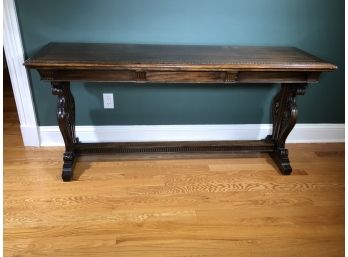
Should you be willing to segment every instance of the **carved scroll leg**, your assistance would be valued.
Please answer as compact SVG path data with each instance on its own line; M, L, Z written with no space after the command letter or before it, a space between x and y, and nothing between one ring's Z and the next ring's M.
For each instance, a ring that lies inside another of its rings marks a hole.
M288 156L288 151L285 147L285 142L288 136L295 125L297 120L298 111L295 99L297 95L303 95L305 91L306 84L282 84L281 91L276 95L274 99L272 108L273 128L272 135L267 136L265 140L272 141L275 143L275 149L271 156L279 168L283 175L291 175L292 170Z
M58 97L58 105L57 118L59 127L64 140L65 146L65 152L63 155L63 159L64 163L63 166L62 177L63 181L70 181L73 177L73 171L76 159L76 155L75 146L77 139L75 135L75 106L73 97L70 90L70 86L69 82L52 82L52 93Z

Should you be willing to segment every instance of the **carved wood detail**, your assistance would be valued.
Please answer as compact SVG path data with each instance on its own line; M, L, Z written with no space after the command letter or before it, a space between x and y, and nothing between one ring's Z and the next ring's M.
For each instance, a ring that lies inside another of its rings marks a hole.
M285 147L285 142L292 129L293 129L296 123L298 115L298 110L296 102L296 95L305 95L305 89L307 84L282 84L281 90L274 98L272 106L273 129L272 134L265 139L275 143L275 152L271 154L273 158L280 168L283 174L287 175L291 174L292 169L288 157L288 151Z
M136 71L135 74L136 79L134 80L139 81L146 81L146 72L144 71Z
M236 82L238 79L238 72L226 72L225 75L225 82Z
M57 119L60 130L65 143L65 152L63 155L63 162L64 160L62 177L64 181L68 181L72 179L73 173L73 168L76 158L75 145L78 141L75 134L75 104L73 96L70 90L70 82L52 82L52 94L58 96L57 105Z
M186 153L219 152L228 152L241 151L246 149L251 152L274 152L274 143L257 140L244 141L212 141L198 142L194 141L186 142L146 142L140 143L136 142L120 143L77 143L75 147L77 152L82 154L85 153L117 153L121 154L134 153L158 153L181 152Z

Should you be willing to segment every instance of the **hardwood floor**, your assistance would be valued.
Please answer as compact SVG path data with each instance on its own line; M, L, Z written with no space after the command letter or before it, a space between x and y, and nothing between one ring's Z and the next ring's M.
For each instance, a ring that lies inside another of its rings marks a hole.
M344 256L344 144L293 144L289 145L294 174L290 176L280 176L268 155L179 155L145 156L118 158L106 155L81 157L75 169L78 180L71 183L64 183L60 180L62 148L23 148L17 118L11 93L5 93L4 134L4 254L11 257L34 256L156 256L175 257L221 256L330 257Z

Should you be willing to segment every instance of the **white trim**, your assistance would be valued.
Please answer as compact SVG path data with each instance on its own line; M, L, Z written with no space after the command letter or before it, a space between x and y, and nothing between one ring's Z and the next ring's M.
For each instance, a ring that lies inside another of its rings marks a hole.
M20 128L24 146L35 146L39 147L40 145L40 136L38 131L38 127L36 126L25 125L21 125Z
M261 139L271 133L272 127L270 124L247 124L243 125L157 125L123 126L76 126L76 132L81 142L135 142L158 141L197 141L220 140L252 140ZM297 124L289 136L287 143L307 143L330 142L344 142L344 124ZM64 144L58 126L42 126L39 128L40 136L41 146L61 146Z
M14 0L4 0L3 5L3 21L4 49L7 63L12 85L20 123L21 127L23 141L25 146L40 146L39 138L39 134L30 87L27 72L23 65L24 59L24 54L15 5Z

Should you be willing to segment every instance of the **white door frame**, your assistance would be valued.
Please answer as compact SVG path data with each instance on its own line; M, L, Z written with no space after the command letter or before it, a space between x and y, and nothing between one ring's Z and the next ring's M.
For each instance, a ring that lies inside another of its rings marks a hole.
M3 35L4 49L14 95L17 109L24 146L40 146L40 142L39 131L36 117L34 107L27 71L23 65L24 59L24 53L15 4L15 0L4 0L3 5Z

